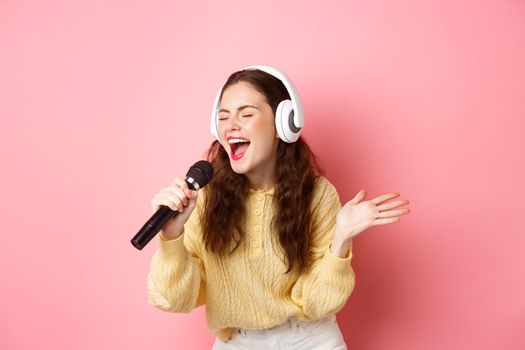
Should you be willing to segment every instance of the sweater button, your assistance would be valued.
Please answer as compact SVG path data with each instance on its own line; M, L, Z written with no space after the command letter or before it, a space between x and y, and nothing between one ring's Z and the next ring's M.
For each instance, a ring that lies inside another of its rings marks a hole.
M259 246L259 244L258 243L254 243L253 246L254 248L258 248Z
M258 232L260 231L260 226L255 226L255 231Z
M255 213L258 217L261 213L261 212L258 208L256 211L255 209Z
M258 194L258 200L261 201L263 200L264 196L260 194L259 196Z

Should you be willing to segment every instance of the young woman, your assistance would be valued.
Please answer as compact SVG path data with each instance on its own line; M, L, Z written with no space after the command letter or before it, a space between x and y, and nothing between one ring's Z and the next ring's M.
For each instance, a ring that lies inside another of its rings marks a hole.
M362 190L342 207L336 189L324 176L306 142L298 135L300 127L291 125L292 133L281 130L282 101L291 99L294 113L285 112L285 125L291 124L286 118L302 111L296 91L283 73L269 66L254 66L232 73L219 92L212 117L212 130L217 139L208 150L207 157L214 167L214 177L206 187L198 193L190 190L183 179L176 178L171 185L160 190L151 201L153 211L164 205L180 212L164 226L159 235L158 248L152 258L148 280L148 298L150 303L163 310L186 313L205 303L208 327L216 336L213 350L242 349L324 349L328 350L347 349L335 315L345 304L354 287L355 276L350 264L352 256L352 238L372 226L399 221L399 216L408 213L408 209L393 209L408 203L408 200L385 201L398 197L398 193L386 194L365 202L366 191Z

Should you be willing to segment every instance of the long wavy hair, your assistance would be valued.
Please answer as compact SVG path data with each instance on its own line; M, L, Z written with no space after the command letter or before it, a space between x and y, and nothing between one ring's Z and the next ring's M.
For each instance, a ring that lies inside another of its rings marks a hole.
M274 211L271 223L273 230L277 235L286 260L287 273L294 270L300 273L309 268L312 259L310 250L311 244L311 237L310 233L312 217L310 207L315 178L324 173L312 151L303 138L299 137L295 143L287 143L279 140L277 154L276 181L273 198ZM206 249L222 257L232 254L245 240L246 202L249 190L249 185L247 177L232 170L228 154L219 141L215 140L207 150L206 157L211 163L214 169L214 176L206 188L206 200L204 205L203 238ZM230 75L223 88L220 96L222 100L222 94L229 86L242 81L248 83L263 95L272 109L274 116L279 102L284 99L290 99L287 89L279 79L261 70L242 70Z

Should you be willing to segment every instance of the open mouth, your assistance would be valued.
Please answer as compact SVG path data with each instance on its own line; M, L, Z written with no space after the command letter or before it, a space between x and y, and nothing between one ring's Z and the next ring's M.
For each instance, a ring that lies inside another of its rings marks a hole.
M230 145L231 149L231 158L235 160L238 160L242 158L249 147L250 143L250 141L246 139L238 138L232 138L227 140Z

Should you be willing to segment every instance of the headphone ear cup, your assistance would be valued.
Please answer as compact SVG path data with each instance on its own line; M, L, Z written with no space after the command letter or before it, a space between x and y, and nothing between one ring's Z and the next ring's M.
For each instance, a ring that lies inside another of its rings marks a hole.
M220 142L220 139L218 129L218 118L219 100L222 89L223 85L224 87L224 82L223 84L216 94L213 104L211 115L210 126L210 130L213 136Z
M214 137L220 142L220 138L218 134L217 124L218 116L216 113L215 116L212 120L211 123L211 132Z
M287 99L280 102L276 110L275 122L276 124L276 129L280 137L284 142L291 143L295 142L299 138L300 134L302 128L296 126L294 122L294 111L292 101Z

